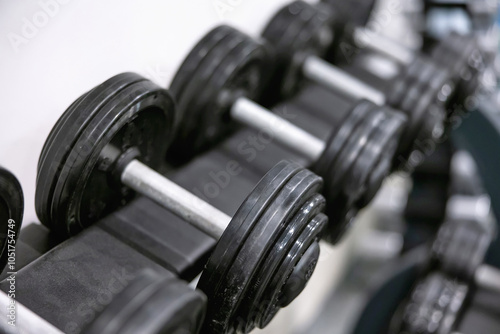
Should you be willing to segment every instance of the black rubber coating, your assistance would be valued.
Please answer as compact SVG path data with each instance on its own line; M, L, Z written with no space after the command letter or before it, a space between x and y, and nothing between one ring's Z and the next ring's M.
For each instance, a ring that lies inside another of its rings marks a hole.
M334 18L333 14L329 12L328 8L322 8L300 1L295 1L279 10L269 22L261 35L273 48L276 60L273 78L269 87L273 95L284 97L288 97L294 94L300 87L303 81L302 72L303 63L307 57L312 55L320 57L324 57L334 40ZM278 92L274 91L278 88Z
M467 285L455 280L449 278L439 273L431 273L415 286L410 296L409 300L404 303L401 317L401 327L400 332L405 333L433 334L442 333L452 333L457 319L462 310L469 291Z
M124 205L133 198L133 193L124 187L115 186L111 176L114 162L121 154L134 146L140 153L140 161L155 169L160 166L169 143L175 122L175 117L173 100L168 92L136 74L126 73L113 77L80 98L68 108L53 129L43 148L38 167L35 207L41 222L58 233L65 235L72 235L109 213Z
M448 70L439 68L432 62L422 57L417 57L394 81L390 91L388 93L387 104L398 110L402 111L408 118L408 122L398 149L397 157L406 160L414 150L419 150L415 144L423 146L428 140L436 141L444 132L447 105L449 104L455 87L450 74ZM394 161L394 168L397 168L398 161Z
M2 272L8 262L9 254L12 250L8 250L8 245L14 246L19 236L23 219L24 209L24 195L20 184L16 177L7 170L0 166L0 250L0 270ZM16 271L15 267L8 270L11 271Z
M177 103L177 108L180 115L180 125L170 151L175 158L183 160L191 158L196 154L212 146L235 128L235 124L230 120L229 113L231 106L238 97L243 96L253 100L259 97L263 88L271 61L267 50L263 45L241 32L227 26L219 26L211 31L202 38L189 54L181 66L174 78L170 89Z
M452 221L446 222L442 225L434 242L432 248L433 257L438 262L438 266L451 277L455 277L462 280L469 281L473 279L476 269L483 263L487 251L493 239L493 233L487 230L487 228L476 221Z
M327 143L324 153L316 163L314 170L325 179L325 188L324 193L327 200L327 214L331 221L325 237L328 241L336 243L343 234L351 219L359 209L368 204L380 187L383 179L388 172L395 153L395 145L399 140L406 121L405 117L386 107L380 107L369 101L361 100L353 108L338 128L333 131Z
M454 77L457 87L453 102L465 108L467 98L476 94L481 87L481 77L487 66L485 58L478 43L477 38L470 36L466 36L455 33L451 34L439 42L431 51L431 57L440 65L449 69Z
M203 333L223 333L235 331L247 332L257 326L265 325L275 314L277 308L281 307L275 287L288 286L288 282L280 282L287 270L295 266L313 243L318 242L327 220L321 213L325 200L317 193L322 184L322 179L295 164L281 162L267 173L240 207L220 239L203 272L198 286L208 297L207 321L203 329ZM290 253L293 261L284 267L280 266ZM298 241L305 237L301 232L311 229L303 245ZM307 275L302 277L304 285L309 278ZM272 288L271 295L262 294ZM297 242L301 245L299 249L293 247ZM278 244L283 248L275 249ZM259 322L260 317L265 321Z

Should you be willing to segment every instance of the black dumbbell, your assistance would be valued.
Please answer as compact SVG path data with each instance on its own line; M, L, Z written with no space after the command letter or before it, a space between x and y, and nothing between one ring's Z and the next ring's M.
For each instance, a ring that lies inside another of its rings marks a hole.
M316 172L324 178L326 185L324 194L327 199L327 211L331 223L326 237L333 243L341 236L346 224L356 211L371 200L379 188L384 178L388 173L404 122L403 116L388 109L363 100L356 104L343 122L337 125L330 138L326 143L254 102L252 99L258 96L259 90L264 85L266 72L270 63L264 46L238 30L227 26L219 26L205 35L189 54L173 79L171 90L178 104L178 108L182 118L174 147L177 152L216 140L235 126L231 121L235 121L260 131L264 129L268 130L273 139L305 157L313 164Z
M269 171L256 186L232 218L172 182L152 169L161 166L175 122L175 110L173 100L168 92L138 75L127 73L113 77L82 96L71 105L57 122L43 147L38 166L36 197L35 201L37 214L42 222L53 230L62 234L74 234L103 216L126 204L133 196L131 189L152 199L214 238L218 241L197 286L208 296L207 332L226 333L236 328L240 330L267 324L281 307L291 302L305 286L318 260L320 234L329 219L322 213L326 201L318 192L322 184L321 178L296 164L281 162Z
M476 286L486 287L500 291L500 270L483 264L485 256L494 237L494 232L484 225L476 221L466 220L451 220L442 225L432 246L432 255L439 269L444 272L449 276L467 282L473 282Z
M83 330L81 334L133 334L137 333L148 334L175 333L198 334L203 323L206 311L206 298L201 292L190 288L185 282L170 277L166 278L150 270L145 270L138 275L129 285L115 296L109 305Z
M429 54L433 62L449 70L453 77L456 85L456 89L453 95L453 103L463 106L469 96L473 96L482 85L482 76L486 67L485 59L476 37L459 35L455 33L451 33L450 35L437 42ZM408 66L422 56L418 51L413 50L382 35L359 26L352 26L357 22L349 22L346 27L341 33L357 47L367 49L383 55L395 61L404 66ZM346 22L339 15L343 15L342 10L343 5L333 4L337 2L341 4L343 0L335 0L331 1L322 1L328 3L336 16L335 20ZM358 4L364 8L362 4Z
M439 64L449 69L456 77L457 86L455 95L457 96L456 103L469 109L468 97L475 96L482 88L486 88L484 82L486 80L483 76L485 75L487 66L484 55L479 45L477 38L470 36L466 36L455 33L451 33L450 35L443 39L432 48L430 54L433 59Z
M400 333L417 334L452 334L455 326L456 321L464 306L468 294L470 290L467 284L452 279L438 272L434 272L429 274L414 287L408 299L401 307L400 313L397 313L393 319L392 334Z
M432 273L419 282L413 289L408 300L403 304L401 318L395 317L395 321L404 333L419 334L436 333L449 334L453 332L457 315L461 313L465 301L472 286L493 291L500 292L500 270L483 264L485 255L493 239L494 234L489 227L477 221L467 220L449 220L442 225L431 248L431 267Z
M16 242L20 232L24 211L24 198L22 189L20 183L14 175L0 166L0 252L0 273L9 264L8 272L16 272L15 262Z
M313 81L342 93L354 99L367 99L379 105L388 105L408 115L408 123L398 150L399 155L407 156L413 151L415 142L427 141L429 139L436 139L442 135L444 127L445 112L444 108L453 93L453 83L448 72L440 69L431 62L419 57L398 76L387 93L374 88L322 59L335 38L331 27L335 24L335 18L327 8L308 4L302 1L295 1L278 11L268 24L262 35L275 49L277 64L273 82L270 88L281 87L281 95L286 96L294 93L306 79Z

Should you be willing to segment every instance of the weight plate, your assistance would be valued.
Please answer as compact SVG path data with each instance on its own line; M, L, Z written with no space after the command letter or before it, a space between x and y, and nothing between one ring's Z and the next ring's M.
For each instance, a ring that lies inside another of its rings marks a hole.
M437 68L427 60L418 56L414 61L404 72L401 77L405 79L409 84L403 98L399 103L391 104L396 108L404 112L408 117L408 124L398 149L397 157L403 157L403 160L407 160L414 149L418 149L418 146L427 146L429 140L435 141L443 134L444 124L444 102L448 98L445 96L446 86L451 90L449 79L446 73ZM400 161L394 161L395 166Z
M173 333L198 333L202 325L206 309L206 297L199 291L195 291L188 287L186 283L173 278L165 278L148 269L142 273L112 300L112 301L82 333L89 334L133 334L137 333L150 334Z
M464 36L456 33L452 33L446 38L440 41L431 51L431 57L440 65L444 66L450 70L454 77L457 85L457 92L455 102L459 105L463 105L467 97L474 95L480 85L480 79L481 73L485 70L486 66L485 58L476 39L469 36Z
M431 334L452 333L455 323L464 303L468 293L468 288L466 285L450 279L439 273L431 273L413 289L410 298L406 303L402 315L402 324L400 332L407 333Z
M258 324L258 328L265 328L275 316L281 307L285 307L299 295L305 287L304 283L308 282L315 268L318 261L319 255L318 231L322 231L326 227L328 220L326 215L317 213L299 236L273 276L272 280L268 285L262 296L263 296L259 303L260 307L260 316ZM305 210L308 208L313 208L316 204L317 197L306 203L301 212L311 215ZM304 254L304 249L308 250ZM322 197L320 200L325 201ZM304 266L300 265L305 262ZM307 261L303 261L305 257Z
M255 99L259 97L270 65L270 58L265 47L244 34L228 26L219 26L207 34L194 48L181 66L172 83L172 92L177 102L177 107L182 117L176 137L171 147L171 151L178 157L185 159L211 146L234 128L235 124L231 122L229 113L232 105L238 97L243 96L250 99Z
M348 188L345 185L345 181L349 179L349 174L353 172L356 168L355 164L358 160L369 139L372 134L381 124L385 118L385 113L379 108L371 110L361 124L352 133L347 143L338 156L331 168L330 178L328 178L329 186L329 192L333 195L338 188L335 185L341 184L342 192L348 197L357 197L359 194L359 189L354 189L354 193L350 193Z
M326 225L326 221L322 220L323 226L312 220L322 213L325 207L325 200L321 195L317 194L307 199L282 232L278 239L273 244L265 260L254 275L253 281L249 285L244 299L241 303L239 313L251 315L252 323L248 324L245 331L250 332L256 324L261 328L268 324L281 307L286 306L280 304L279 298L293 270L306 251L314 242L318 242L319 234ZM292 284L300 286L300 291L294 291L297 297L305 286L299 282L292 282ZM312 178L317 177L308 171L303 171L298 174L310 174ZM293 261L284 268L279 268L286 261ZM284 280L277 286L275 280ZM310 277L305 277L304 284L308 281ZM314 229L308 228L311 223ZM314 266L317 262L313 260Z
M136 82L139 82L146 79L131 73L125 73L116 76L108 80L103 84L98 86L89 92L84 94L75 101L63 114L52 129L42 149L38 164L37 175L37 182L35 198L35 206L37 214L42 223L51 221L49 210L52 200L52 194L55 186L55 182L64 166L63 162L69 153L70 147L90 119L92 109L85 106L104 104L118 92L125 87ZM66 143L61 146L60 143Z
M484 262L485 255L489 247L492 240L492 235L479 223L475 221L448 221L441 226L432 247L433 258L438 262L438 266L451 277L455 277L464 280L468 281L473 278L477 268Z
M8 244L15 246L15 243L9 242L10 239L16 241L19 235L22 223L24 211L24 198L22 189L20 184L16 177L7 170L0 166L0 271L3 271L8 262ZM13 268L8 271L15 271Z
M41 157L37 180L36 209L42 222L59 233L69 235L76 233L96 220L128 202L132 197L132 193L123 187L113 184L110 176L116 157L131 148L136 148L140 154L140 160L155 169L162 164L162 155L166 150L175 120L173 101L168 92L152 83L134 74L122 74L107 81L96 88L65 112L72 115L62 117L73 122L58 122L53 130L55 134L66 133L63 139L47 141ZM116 149L116 155L112 157L108 155L110 148ZM41 188L48 186L48 191ZM82 115L77 118L74 114Z
M345 183L346 193L353 194L359 193L357 203L357 207L360 209L368 204L373 198L381 186L384 179L389 173L403 129L406 124L406 117L385 107L381 107L384 117L382 122L369 137L352 170L349 174Z
M259 268L269 260L284 258L287 252L271 255L270 251L281 235L286 232L290 224L297 223L296 228L302 231L310 220L295 222L294 217L300 213L300 208L310 198L316 195L322 183L320 178L294 164L282 162L273 168L259 183L242 205L223 234L209 260L197 286L206 293L209 300L207 318L211 320L206 323L204 332L230 332L234 330L244 331L248 328L253 328L255 321L245 310L243 301L248 297L249 286L258 278ZM316 233L322 232L317 228Z
M372 102L365 100L361 100L354 105L354 107L348 113L338 128L334 129L326 143L326 147L321 157L317 160L313 169L319 175L326 175L330 169L330 165L334 161L352 132L361 123L363 119L374 106Z
M355 163L371 135L383 120L384 115L379 108L372 108L360 124L352 133L348 141L332 164L328 173L325 177L326 190L325 191L325 196L327 200L327 216L331 219L331 223L328 227L328 241L334 243L338 242L347 229L358 210L355 204L361 197L360 189L356 189L354 193L349 193L345 181L348 180L350 174L355 167Z
M302 67L303 63L308 56L312 55L320 57L324 57L334 40L334 28L333 16L329 11L301 1L294 1L277 12L267 25L261 36L274 47L276 60L275 71L275 81L271 88L280 87L280 92L282 96L290 96L297 91L302 81Z

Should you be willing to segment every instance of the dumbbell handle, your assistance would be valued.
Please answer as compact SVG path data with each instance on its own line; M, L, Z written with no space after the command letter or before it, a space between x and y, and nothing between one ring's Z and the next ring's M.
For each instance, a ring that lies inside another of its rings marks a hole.
M325 149L325 143L321 140L267 109L246 98L241 97L233 105L230 112L233 119L258 131L269 131L273 138L278 142L307 158L311 162L317 161L323 153Z
M357 78L315 56L309 56L305 61L303 65L302 72L305 77L313 81L321 84L331 89L339 91L352 98L357 100L362 99L366 99L371 101L378 105L384 105L386 102L386 97L384 93L368 85Z
M124 169L121 175L121 180L123 184L143 195L150 198L199 229L217 240L221 237L231 220L229 216L209 204L150 168L137 160L132 160Z
M500 271L496 268L486 265L482 265L475 271L474 280L476 285L482 288L500 293Z
M362 28L356 28L353 35L354 40L359 47L368 49L384 55L404 65L408 65L415 59L415 51L412 50L400 44L389 38L366 29Z

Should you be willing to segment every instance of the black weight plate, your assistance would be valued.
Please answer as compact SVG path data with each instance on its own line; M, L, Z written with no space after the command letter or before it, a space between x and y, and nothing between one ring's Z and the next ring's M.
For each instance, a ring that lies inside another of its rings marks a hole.
M457 318L463 306L468 293L468 287L464 284L448 278L439 273L430 273L423 281L419 282L413 290L409 299L403 307L401 333L433 334L448 333L452 333Z
M0 249L0 272L4 269L8 261L8 244L15 246L15 242L19 235L22 223L24 211L24 198L22 189L20 184L16 177L7 170L0 166ZM15 268L11 268L13 269L8 271L15 271ZM15 240L13 242L8 240Z
M445 72L442 72L424 58L417 57L411 65L405 70L404 77L408 78L411 82L408 86L408 91L404 94L404 98L394 106L404 112L408 117L407 128L403 135L398 151L398 158L402 156L404 161L408 158L416 143L421 145L425 144L429 140L434 140L438 138L444 127L444 115L443 102L440 96L443 86L448 84ZM400 162L394 161L394 165Z
M202 41L199 41L189 53L178 70L172 81L169 89L172 95L176 98L176 102L179 107L180 101L189 102L182 99L186 85L192 81L191 79L192 73L196 73L208 53L226 37L230 34L231 30L229 27L221 26L204 37ZM184 117L183 111L187 111L183 108L179 108L179 119L183 121Z
M238 308L245 296L248 286L253 279L256 272L268 256L268 252L307 198L315 194L321 185L321 179L293 164L280 163L265 176L237 212L221 239L209 261L198 286L207 294L209 304L207 318L212 320L205 325L206 332L225 332L232 329L244 330L250 326L252 321L247 314L240 314Z
M484 258L492 240L492 234L486 228L476 221L448 221L441 226L432 247L433 256L438 264L439 268L451 277L455 277L462 280L468 281L473 278L476 270L484 261Z
M432 72L438 84L432 79L423 85L418 103L414 105L412 114L414 115L413 131L417 131L411 134L416 142L417 143L424 143L424 144L430 140L434 142L440 138L444 132L444 126L446 115L445 105L446 103L447 97L442 96L443 87L446 86L452 87L454 85L449 80L446 73L436 68Z
M329 168L333 160L336 159L337 155L348 139L350 135L371 109L374 105L373 103L366 100L359 100L347 114L339 127L333 130L327 142L326 148L322 155L315 164L313 169L318 175L323 176L328 174Z
M313 238L301 241L309 241L308 243L300 242L301 237L310 222L324 210L325 206L325 200L321 195L317 194L307 199L298 211L287 224L276 241L272 245L265 260L255 272L246 292L238 313L248 317L247 315L251 315L252 321L248 323L245 331L248 332L256 325L260 322L263 306L267 307L271 307L275 310L264 316L268 319L271 314L276 314L278 309L283 305L278 304L278 296L291 272L284 272L279 270L279 265L290 257L297 263L305 252L311 245L314 240L318 241L318 234L325 228L314 223ZM312 180L319 178L308 170L299 172L296 177L304 178L308 177ZM271 285L272 281L276 278L276 274L284 280L282 285ZM317 187L313 182L309 182L314 192ZM299 249L293 247L299 242ZM272 295L276 295L274 298L270 299ZM306 285L301 285L303 289ZM306 194L302 197L307 198Z
M344 183L352 169L355 162L358 158L360 153L365 145L367 140L383 119L383 114L377 107L370 110L365 118L351 134L346 144L340 153L330 166L328 174L324 177L326 186L324 193L327 200L327 216L331 219L326 236L327 242L336 243L344 233L354 217L357 210L355 204L360 198L361 194L359 194L360 189L356 189L356 194L347 194Z
M227 26L219 26L210 32L202 39L188 56L174 78L172 85L172 91L177 102L179 111L182 116L176 138L171 148L172 152L183 158L187 158L209 147L222 138L226 133L234 128L235 124L230 121L229 111L236 98L243 96L252 99L259 97L270 65L270 58L265 47L245 34Z
M260 315L257 326L260 328L266 327L278 312L280 308L288 305L289 300L283 302L283 292L288 285L297 285L292 287L294 295L298 295L302 291L304 287L301 283L309 280L315 268L317 261L310 263L306 271L306 277L299 278L300 282L289 281L291 276L297 265L301 260L304 255L304 249L310 249L318 240L318 231L323 231L327 224L328 220L325 214L314 213L315 218L311 220L300 236L296 240L292 247L274 274L273 279L267 286L266 290L262 294L263 299L259 301L260 306ZM303 208L300 212L306 212ZM313 202L312 206L317 206ZM264 308L261 306L268 306Z
M183 282L176 279L162 277L149 270L142 273L112 300L112 301L82 333L89 334L128 334L137 333L150 334L173 333L198 333L202 324L206 310L206 297L199 291L193 291Z
M227 273L225 283L225 287L239 287L234 290L234 298L226 299L227 310L238 310L234 313L225 316L233 324L229 325L239 332L246 332L254 327L254 314L248 313L245 307L249 306L248 295L251 287L264 285L270 282L260 282L262 274L259 269L269 261L273 262L272 267L277 265L276 261L287 256L287 247L278 254L273 254L272 249L275 244L280 242L279 236L286 232L287 228L294 222L294 218L306 200L315 195L319 191L322 181L319 177L306 170L302 170L297 173L286 185L259 219L252 232L239 252L238 259ZM301 231L304 226L294 226ZM309 221L301 221L303 225ZM302 254L308 250L303 248ZM227 296L227 289L223 294Z
M353 189L354 193L350 194L344 183L349 178L349 174L353 172L356 168L356 163L359 158L369 139L373 132L378 128L385 118L384 112L378 108L369 112L369 113L360 125L352 133L347 143L335 160L330 170L331 171L330 176L328 179L328 192L333 195L334 194L338 184L342 184L342 192L349 197L357 198L359 189Z
M61 123L56 124L61 128L53 131L62 132L68 127L80 129L64 141L53 141L46 151L46 157L55 157L54 152L63 152L59 160L51 161L44 157L42 167L61 166L51 180L45 180L39 175L38 184L53 184L53 189L49 194L43 193L37 197L38 207L41 212L40 216L49 217L43 223L60 233L73 234L104 215L125 204L132 196L125 188L114 187L110 175L113 162L106 157L103 150L111 145L121 152L133 147L138 149L141 154L140 160L154 168L162 164L162 155L166 150L174 120L173 101L168 92L146 80L137 80L138 75L128 75L128 85L123 84L118 90L114 84L114 80L108 81L96 88L73 109L67 111L87 115L78 118L73 124ZM47 208L41 205L47 202ZM88 98L95 93L96 97Z
M356 191L361 191L361 201L358 201L358 205L367 205L378 191L384 179L390 172L390 167L395 155L398 143L406 122L406 117L385 107L381 107L385 117L383 121L370 136L367 141L345 183L345 187L348 193L356 193Z
M82 129L90 119L91 109L85 106L95 104L104 103L123 88L133 83L145 80L144 78L132 73L125 73L116 76L99 85L89 92L84 94L73 103L63 114L55 124L48 137L41 152L38 164L36 193L35 196L35 206L38 217L42 223L47 224L51 219L49 211L49 207L52 200L53 192L58 175L64 167L62 163L66 158L72 145Z
M219 240L206 265L199 282L197 286L209 296L213 295L217 290L225 288L220 286L223 279L226 273L238 254L239 250L238 245L243 245L262 213L266 210L268 206L290 179L301 169L299 165L287 163L283 161L279 163L265 175L241 205L228 226ZM222 302L220 301L211 301L214 302Z
M356 180L362 180L364 190L362 196L357 202L357 207L360 209L367 205L373 199L380 188L385 178L391 171L392 162L394 159L401 135L406 124L406 117L399 113L387 110L385 111L389 114L383 124L368 140L369 144L365 148L356 164L360 168L360 172L354 171L351 174L352 181L347 183L353 186L359 181Z
M457 84L457 96L456 103L462 105L467 97L473 95L478 88L480 84L478 79L486 66L486 62L476 39L470 36L464 36L454 33L452 33L437 44L431 51L431 56L437 63L451 70Z
M202 122L210 108L216 108L221 90L210 89L212 86L208 84L210 79L216 72L225 56L230 52L232 48L243 40L239 34L234 34L233 29L227 26L219 26L204 36L189 54L175 76L172 85L172 92L177 104L177 108L181 116L180 125L172 149L176 151L183 150L196 152L195 144L204 138L199 133L205 133L206 128ZM220 113L219 107L215 112L208 113L209 118L214 116L223 117ZM177 142L183 142L187 141L190 145L182 145L182 147L178 147ZM208 95L209 100L198 98L200 94ZM200 123L202 124L200 132Z
M296 92L302 81L302 65L307 56L313 55L320 57L324 57L334 39L333 16L328 10L322 10L317 7L302 1L295 1L287 5L277 12L267 25L262 34L263 38L274 48L277 61L275 71L275 77L276 85L281 88L281 96L290 96Z

